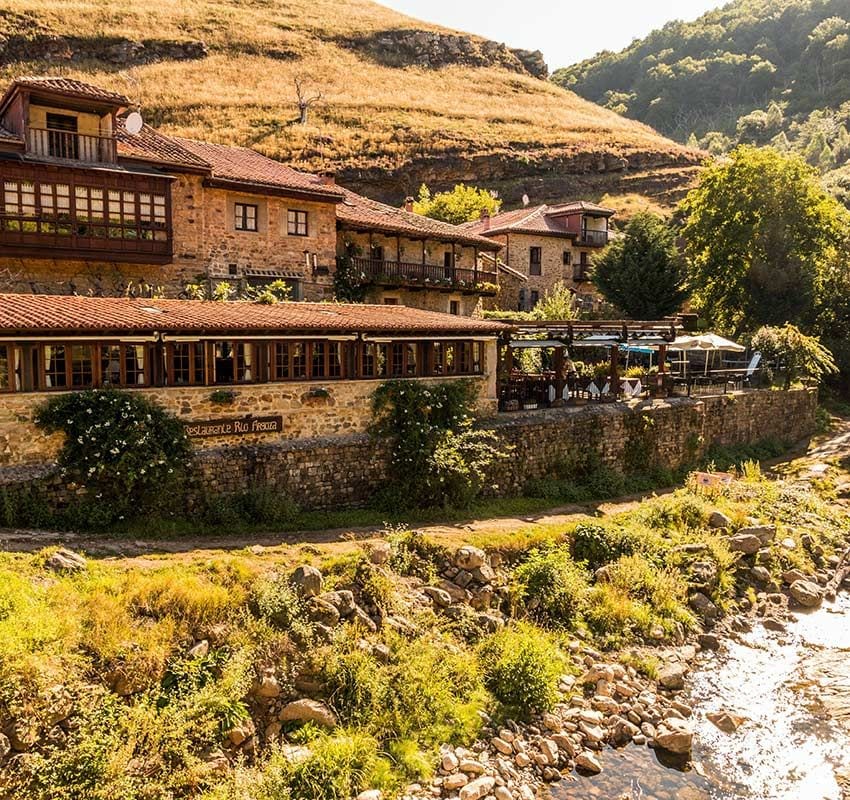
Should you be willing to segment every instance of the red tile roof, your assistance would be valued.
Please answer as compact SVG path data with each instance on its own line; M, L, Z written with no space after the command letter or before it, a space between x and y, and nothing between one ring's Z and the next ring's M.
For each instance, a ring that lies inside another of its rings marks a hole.
M514 210L495 215L488 220L478 220L464 224L464 228L479 235L488 236L509 233L524 233L575 237L577 233L567 230L562 218L573 213L596 213L606 216L612 216L615 212L611 209L582 201L576 201L557 205L542 205Z
M129 99L125 96L79 80L55 76L23 76L15 79L7 91L7 95L17 86L54 93L63 94L120 106L126 106L130 104Z
M145 123L138 134L129 134L124 127L124 119L120 118L116 129L117 151L120 157L130 159L136 159L187 167L192 167L207 171L211 168L208 163L184 147L173 138L160 133Z
M227 302L162 299L108 298L77 296L21 294L0 294L0 332L21 334L62 334L151 333L261 334L293 332L315 334L326 332L351 333L438 335L452 334L496 335L509 329L495 321L446 314L399 306L353 304L288 302L271 305L245 301Z
M331 200L340 200L343 196L342 188L326 183L321 177L301 172L248 148L203 142L179 137L170 137L180 146L211 166L212 179L234 184L304 193Z
M490 250L498 249L498 245L462 227L429 218L372 200L348 190L344 190L344 200L337 208L337 220L347 227L378 231L418 238L437 239Z

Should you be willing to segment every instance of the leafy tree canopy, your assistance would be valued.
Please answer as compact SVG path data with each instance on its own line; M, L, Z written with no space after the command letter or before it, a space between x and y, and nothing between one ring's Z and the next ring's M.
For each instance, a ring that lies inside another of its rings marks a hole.
M644 211L634 216L626 226L623 237L614 240L598 259L593 272L594 282L607 301L619 308L631 319L658 319L677 312L687 296L685 268L676 246L674 233L661 217Z
M415 213L454 224L460 224L478 220L484 211L492 215L498 213L502 203L488 190L457 183L453 190L432 195L427 186L424 184L420 187L418 199L414 204Z
M588 99L650 125L680 141L716 153L728 151L739 144L772 144L806 154L807 161L826 173L847 161L846 145L850 123L850 6L847 0L736 0L691 22L673 21L618 53L606 52L555 73L552 79Z
M846 210L822 188L815 171L797 156L784 154L772 148L744 147L737 148L727 161L714 163L704 170L698 184L683 201L685 250L695 305L711 323L735 335L754 330L762 325L779 325L789 322L812 325L823 311L820 307L825 287L839 279L844 270Z

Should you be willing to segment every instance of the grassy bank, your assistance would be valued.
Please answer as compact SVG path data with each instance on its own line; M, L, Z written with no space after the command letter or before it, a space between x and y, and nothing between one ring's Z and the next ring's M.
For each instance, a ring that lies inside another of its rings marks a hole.
M721 613L752 603L752 558L733 554L728 534L754 523L776 525L777 531L762 561L776 582L789 567L816 573L844 539L848 515L834 504L834 469L808 484L768 481L754 464L746 464L741 479L727 487L701 488L692 484L612 518L470 536L470 544L487 551L484 563L403 529L389 530L381 547L338 554L315 546L300 552L323 575L321 602L290 577L297 564L274 553L246 551L195 562L146 563L90 561L79 570L58 569L54 553L0 556L0 727L12 753L0 757L0 796L9 798L269 800L275 797L345 799L366 788L381 788L390 796L410 781L427 779L437 766L439 745L473 743L485 712L499 719L545 710L554 702L560 677L579 670L574 641L603 650L677 641L702 626L705 606L693 601L697 591ZM323 704L333 717L296 722L281 712L293 700L306 697ZM455 592L463 572L473 576L469 588L447 602L438 590ZM655 666L640 650L627 658L648 674ZM727 533L709 525L715 511L725 515ZM342 617L327 604L349 606Z

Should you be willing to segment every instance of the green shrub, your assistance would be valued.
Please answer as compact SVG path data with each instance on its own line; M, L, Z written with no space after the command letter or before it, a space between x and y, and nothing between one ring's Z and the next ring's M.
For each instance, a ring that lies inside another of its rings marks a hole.
M424 636L410 641L398 636L388 638L392 658L386 663L380 663L370 653L362 651L354 637L341 642L325 658L323 677L329 700L343 722L358 726L384 744L405 740L414 741L419 748L429 748L442 742L469 743L477 734L481 721L477 713L484 705L483 685L477 662L464 653L448 647L446 641ZM408 746L409 763L418 763L418 759L412 757ZM422 775L407 775L414 779Z
M200 515L206 524L214 527L267 526L287 525L296 517L299 511L297 504L286 494L270 487L256 487L245 491L231 494L208 493L203 497L200 511Z
M550 627L559 628L573 627L580 618L583 608L588 587L587 577L583 569L573 560L568 547L560 545L532 550L524 563L519 566L515 573L518 598L532 617Z
M479 649L485 684L499 702L509 711L525 717L534 712L549 710L557 700L558 681L564 666L564 656L551 636L527 623L516 623L491 636L483 642Z
M345 734L323 735L309 743L310 755L302 760L287 761L282 754L273 758L273 767L281 771L284 783L288 786L291 800L348 800L370 786L370 779L378 767L378 744L372 737L355 732Z
M628 529L617 526L592 523L580 523L574 530L571 537L571 549L573 558L577 561L584 562L593 570L603 565L614 561L621 556L635 553L639 548L639 543L636 536Z
M64 432L65 438L58 460L59 466L68 477L86 489L85 514L70 515L79 527L104 527L122 518L138 515L140 510L158 509L174 501L174 488L190 456L191 450L182 423L156 403L138 394L116 390L92 390L58 395L47 400L36 412L35 423L46 432Z
M389 565L398 574L408 576L414 576L429 582L433 580L436 574L437 566L446 558L447 552L444 547L431 541L419 531L413 531L402 528L395 530L391 530L388 537L392 550Z
M309 633L309 627L304 619L304 603L287 579L283 575L259 580L254 587L252 601L258 615L276 628L297 633L304 637Z

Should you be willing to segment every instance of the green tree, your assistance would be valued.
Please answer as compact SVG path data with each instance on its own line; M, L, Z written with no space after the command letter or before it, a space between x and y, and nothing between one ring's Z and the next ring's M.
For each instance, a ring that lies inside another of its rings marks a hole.
M796 155L782 154L774 148L738 147L727 161L714 163L704 170L697 185L683 201L685 251L694 302L709 322L734 335L754 330L760 326L813 321L817 295L843 244L842 227L847 224L847 212L823 188L815 171Z
M453 190L432 195L427 186L423 184L420 188L418 198L414 205L415 213L454 224L458 224L478 220L483 212L494 214L498 213L502 203L488 190L462 184L456 184Z
M677 250L674 233L661 217L644 211L634 216L627 226L623 237L613 241L597 260L593 272L594 283L606 299L630 317L638 319L659 319L678 311L687 296L684 264Z
M532 317L539 320L547 320L560 321L576 319L578 315L575 303L575 296L565 282L557 281L544 295L535 306L531 313Z

